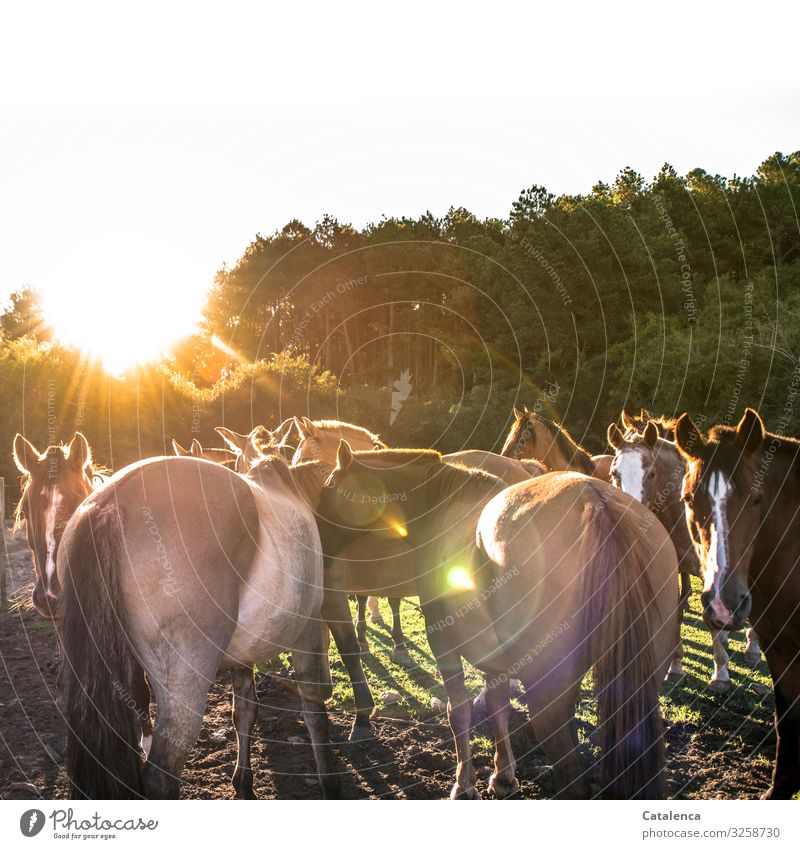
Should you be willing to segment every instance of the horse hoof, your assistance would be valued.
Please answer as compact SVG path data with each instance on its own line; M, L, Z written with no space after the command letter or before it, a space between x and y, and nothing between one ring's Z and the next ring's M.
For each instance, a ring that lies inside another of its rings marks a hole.
M481 796L479 790L474 785L463 789L456 783L451 790L450 797L451 800L480 800Z
M372 623L376 625L383 626L386 624L383 616L379 614L375 615L370 614L370 618Z
M413 665L412 660L408 652L405 648L397 648L393 650L392 661L396 664L402 667L409 667Z
M744 657L744 663L748 666L752 668L756 667L760 664L761 660L761 653L751 652L745 652Z
M519 782L515 777L510 783L505 780L498 777L497 774L493 774L490 779L489 784L489 790L496 798L501 799L511 796L519 792L520 787Z
M709 682L709 689L716 693L725 693L729 691L731 687L730 681L717 680L713 680Z
M359 725L354 725L348 738L350 742L362 742L374 739L376 735L374 727L371 723L367 726Z

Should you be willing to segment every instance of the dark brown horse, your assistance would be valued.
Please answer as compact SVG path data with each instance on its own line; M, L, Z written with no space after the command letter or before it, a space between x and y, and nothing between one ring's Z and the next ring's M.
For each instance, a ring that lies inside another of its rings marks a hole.
M503 456L521 460L531 459L543 463L550 471L575 471L604 480L608 481L613 455L591 455L573 439L564 427L526 408L522 412L515 407L513 411L515 419L507 436L502 451Z
M76 798L178 797L182 769L202 724L208 690L220 668L232 671L238 756L233 782L237 797L254 798L250 748L258 704L253 683L253 664L290 650L323 794L334 797L340 789L329 744L325 699L331 694L330 678L323 671L321 609L323 594L322 555L311 506L324 480L316 463L291 470L281 457L260 461L246 478L218 464L186 457L148 459L122 470L84 500L66 527L58 553L60 627L64 656L60 684L60 700L69 732L65 764ZM138 716L141 707L133 692L144 671L156 697L154 741L143 766L138 747Z
M717 426L705 438L685 413L677 422L674 440L688 463L682 491L690 530L701 560L704 575L703 608L707 622L717 629L736 630L749 618L760 637L774 685L777 744L774 774L765 798L788 799L800 790L800 441L766 432L758 412L748 407L736 428Z
M357 540L369 540L377 554L400 538L410 547L407 561L421 601L429 642L449 696L448 712L457 752L456 781L450 796L472 798L478 796L470 751L471 703L465 688L462 657L487 674L487 703L494 727L496 754L490 788L498 797L513 794L518 788L508 730L509 679L516 675L523 681L531 719L540 742L553 763L557 793L566 797L588 797L590 784L578 756L575 710L582 679L593 666L599 697L600 786L605 796L624 798L656 796L660 792L662 735L657 691L677 637L676 583L678 562L665 530L657 523L642 531L644 507L604 482L573 474L549 474L509 487L488 474L446 464L436 451L381 450L353 453L344 441L339 449L336 466L319 500L318 519L326 560Z
M608 440L615 453L611 469L612 483L645 505L669 532L678 556L681 585L681 617L688 609L688 602L692 591L691 576L700 576L700 566L687 525L681 494L681 487L686 469L685 461L675 444L659 436L656 424L648 420L641 434L631 429L633 423L628 418L625 436L614 423L608 427ZM726 632L711 627L714 667L709 687L722 693L730 688L729 661ZM754 631L751 627L747 633L745 660L751 665L757 665L762 657ZM684 676L682 667L683 647L680 643L668 675L670 683L680 683Z

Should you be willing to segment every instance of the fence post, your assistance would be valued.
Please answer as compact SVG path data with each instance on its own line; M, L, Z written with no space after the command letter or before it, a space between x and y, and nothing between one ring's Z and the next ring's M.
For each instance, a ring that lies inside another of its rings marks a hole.
M5 612L7 608L8 600L8 578L10 571L10 564L7 546L5 522L5 487L4 478L0 477L0 518L2 521L2 540L0 540L0 611Z

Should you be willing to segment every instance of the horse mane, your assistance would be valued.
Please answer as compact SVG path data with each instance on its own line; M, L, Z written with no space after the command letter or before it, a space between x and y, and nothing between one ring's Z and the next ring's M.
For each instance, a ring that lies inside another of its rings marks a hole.
M569 464L577 466L579 471L589 476L593 475L595 471L595 464L590 454L574 440L564 426L542 416L538 416L539 421L543 424L552 436L557 446Z
M379 449L384 449L387 447L381 440L379 435L374 433L363 427L357 425L335 420L316 420L312 423L321 430L330 431L339 431L341 436L346 439L348 433L355 437L360 437L368 439Z

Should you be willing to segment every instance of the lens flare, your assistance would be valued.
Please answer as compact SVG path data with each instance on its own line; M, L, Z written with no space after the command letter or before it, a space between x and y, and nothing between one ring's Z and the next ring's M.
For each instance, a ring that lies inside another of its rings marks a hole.
M466 567L462 566L454 566L447 572L447 581L450 587L454 589L465 590L475 590L475 585Z
M389 526L396 532L399 537L404 538L408 536L408 530L404 525L397 521L389 521Z

